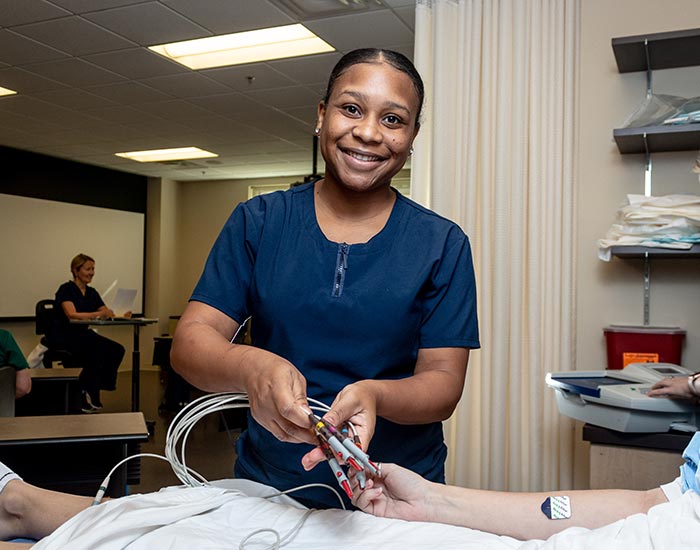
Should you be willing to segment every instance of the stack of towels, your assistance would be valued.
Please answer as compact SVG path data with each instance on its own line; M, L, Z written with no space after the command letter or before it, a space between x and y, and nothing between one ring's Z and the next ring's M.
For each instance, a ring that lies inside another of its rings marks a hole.
M639 195L627 195L628 202L617 211L617 221L611 227L604 238L598 241L598 255L601 260L609 261L611 257L611 246L641 246L661 248L689 249L696 243L700 243L700 196L685 194L674 194L658 197Z

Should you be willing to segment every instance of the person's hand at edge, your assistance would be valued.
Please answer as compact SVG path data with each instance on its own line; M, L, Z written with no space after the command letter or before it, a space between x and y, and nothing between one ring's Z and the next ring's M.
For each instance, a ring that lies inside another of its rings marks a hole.
M650 397L663 397L677 399L692 399L698 397L691 392L688 382L688 377L684 376L676 377L665 378L655 383L647 394Z

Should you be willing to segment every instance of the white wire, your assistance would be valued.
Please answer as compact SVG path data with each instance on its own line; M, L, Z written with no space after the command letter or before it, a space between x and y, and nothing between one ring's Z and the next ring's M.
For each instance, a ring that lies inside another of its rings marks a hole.
M177 478L185 485L190 487L209 486L209 481L203 476L187 466L185 455L186 444L190 433L199 420L210 414L227 410L249 407L248 397L245 393L225 392L205 395L191 402L176 415L167 430L164 452L166 456L150 453L141 453L124 458L111 469L96 494L93 505L99 504L105 493L111 477L115 470L129 460L138 457L154 457L168 462ZM266 531L275 535L275 542L268 549L277 550L292 540L301 528L308 517L315 510L309 509L289 532L282 538L276 530L269 528L256 530L244 538L238 547L242 550L251 538ZM333 487L318 483L312 483L269 495L263 498L272 498L312 487L323 487L333 492L344 510L345 505L339 493ZM311 410L326 412L331 408L316 399L308 398ZM354 426L348 423L355 434Z

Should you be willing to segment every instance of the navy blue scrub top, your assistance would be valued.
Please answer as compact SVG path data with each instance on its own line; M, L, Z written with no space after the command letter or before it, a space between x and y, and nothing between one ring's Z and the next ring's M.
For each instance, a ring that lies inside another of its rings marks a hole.
M362 379L398 379L412 376L419 348L458 347L479 348L476 308L476 291L469 240L458 226L399 194L386 226L367 243L350 245L328 241L317 224L314 207L314 183L310 183L287 190L259 196L237 206L216 241L191 299L213 306L241 324L252 315L251 336L253 345L280 355L295 365L307 380L307 395L329 405L344 386ZM314 481L336 486L331 470L322 464L305 473L300 464L301 457L310 449L309 445L282 443L249 417L249 429L239 438L236 474L283 490ZM398 425L378 417L375 434L368 451L373 460L398 463L436 481L443 481L446 454L441 423ZM294 495L318 501L319 505L338 506L337 498L328 491L315 489Z

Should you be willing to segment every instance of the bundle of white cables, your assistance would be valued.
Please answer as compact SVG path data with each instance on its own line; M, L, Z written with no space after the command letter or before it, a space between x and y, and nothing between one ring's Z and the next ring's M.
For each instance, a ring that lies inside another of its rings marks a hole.
M113 472L128 460L139 457L152 457L167 461L180 481L186 486L193 487L209 485L208 481L200 474L187 466L185 455L187 440L194 426L204 417L212 413L224 411L230 409L249 408L248 394L242 393L225 392L205 395L191 402L176 415L168 428L163 456L151 453L141 453L127 457L116 464L103 481L93 501L93 505L99 504L104 495ZM296 525L283 537L274 529L261 529L253 532L240 542L239 548L243 549L249 544L254 544L252 538L265 533L271 533L276 539L266 548L275 550L291 541L313 510L309 508ZM264 498L275 497L313 486L320 486L328 489L335 493L342 508L345 508L343 500L334 488L324 484L310 484L273 494ZM312 410L325 412L330 408L326 405L313 399L308 399Z

